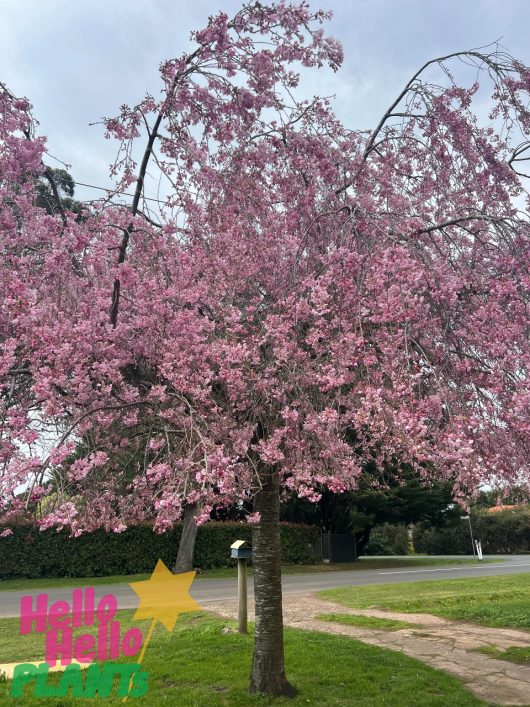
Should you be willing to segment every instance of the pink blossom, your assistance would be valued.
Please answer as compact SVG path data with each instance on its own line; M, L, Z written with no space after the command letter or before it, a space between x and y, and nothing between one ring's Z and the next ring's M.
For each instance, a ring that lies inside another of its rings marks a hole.
M423 479L451 479L460 498L494 478L509 487L529 480L530 412L528 310L530 279L530 222L517 208L529 195L510 158L521 142L511 128L502 133L483 115L489 80L491 116L530 135L529 69L500 55L478 58L480 85L430 84L422 73L396 109L403 117L387 116L373 133L340 123L329 99L297 99L299 65L336 71L342 60L342 47L323 30L328 13L312 12L307 3L246 4L233 20L219 12L194 36L197 51L162 63L160 99L149 95L105 121L106 137L118 140L119 156L111 171L117 197L89 207L81 220L72 213L50 215L36 205L35 187L47 159L45 139L37 137L29 103L0 86L0 243L6 265L0 279L0 512L3 522L42 503L41 527L69 527L75 535L100 527L120 533L128 524L148 519L163 533L193 504L198 524L208 521L212 509L251 503L264 475L277 474L283 490L318 502L323 486L337 493L356 488L363 471L408 463ZM144 153L149 170L171 186L154 219L129 202L123 191L139 189L136 204L142 204L144 121L160 127L153 149ZM58 438L49 453L51 432Z

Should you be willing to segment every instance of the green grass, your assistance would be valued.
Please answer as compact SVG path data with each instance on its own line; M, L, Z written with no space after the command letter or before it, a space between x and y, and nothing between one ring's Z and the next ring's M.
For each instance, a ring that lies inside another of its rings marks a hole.
M149 579L150 574L134 574L132 575L118 575L99 577L90 577L76 578L72 577L58 578L20 578L4 580L0 580L0 591L30 591L36 589L67 588L83 587L122 583L127 583Z
M286 575L312 573L319 573L333 571L354 571L430 566L458 565L474 563L472 559L460 559L436 558L424 556L409 556L392 558L361 558L358 562L352 563L305 565L282 565L282 573ZM127 583L148 579L149 573L144 574L116 575L102 577L28 578L20 578L0 580L0 591L8 591L29 590L47 588L57 588L101 585ZM208 579L233 578L237 576L237 567L225 567L201 571L197 576L195 581L200 581ZM248 566L248 574L252 577L252 567Z
M493 627L506 627L530 630L530 573L499 576L480 577L469 579L443 580L337 588L320 592L319 596L352 608L381 608L394 611L428 613L455 620L462 620Z
M342 613L327 613L317 615L316 618L323 621L331 622L349 626L390 631L411 628L418 628L418 624L413 624L406 621L389 619L360 615L354 615Z
M504 650L498 648L494 646L482 646L473 650L473 651L485 654L491 657L512 662L526 665L530 665L530 647L521 647L511 646Z
M453 707L486 706L484 702L465 690L457 680L400 653L374 647L346 638L292 629L285 630L285 649L288 678L300 690L294 699L270 699L263 696L250 697L247 693L252 651L252 635L244 636L234 633L221 634L221 629L229 624L204 614L182 616L171 634L162 627L156 629L142 666L149 674L150 690L145 697L128 701L132 705L163 705L183 707L222 706L345 705L408 707L445 707L448 703ZM53 705L57 707L98 704L123 705L120 698L99 700L62 698L36 700L29 695L17 701L9 697L10 683L0 683L0 705ZM19 661L35 652L35 646L28 643L23 647L21 638L15 635L16 620L0 620L2 653L5 653L6 641L11 656L16 645ZM61 677L55 673L50 679L55 685Z

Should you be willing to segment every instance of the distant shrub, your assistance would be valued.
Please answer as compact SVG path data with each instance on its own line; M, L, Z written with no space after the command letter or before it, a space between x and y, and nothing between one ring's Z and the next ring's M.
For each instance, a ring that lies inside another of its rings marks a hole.
M530 552L530 511L528 507L502 511L495 513L488 513L484 511L476 512L471 514L471 522L474 539L481 541L483 551L487 554L498 554L525 553ZM414 528L414 544L417 552L429 554L472 554L472 548L468 520L461 520L459 524L443 528L430 528L419 525Z
M363 551L363 555L372 555L376 556L385 555L406 555L408 542L407 529L406 525L402 524L391 524L387 523L376 527L371 531L370 539Z

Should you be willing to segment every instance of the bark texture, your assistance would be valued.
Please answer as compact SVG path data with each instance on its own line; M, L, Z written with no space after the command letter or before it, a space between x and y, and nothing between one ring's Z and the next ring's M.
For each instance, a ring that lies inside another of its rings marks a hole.
M367 545L370 538L372 527L368 527L354 534L355 542L355 559L357 560L359 556L363 554L365 546Z
M270 695L294 696L297 692L287 681L285 674L284 659L281 572L281 556L279 514L279 481L277 471L269 467L261 467L259 473L262 486L255 498L254 509L260 513L262 521L253 528L253 558L255 606L255 639L250 684L250 693L262 693Z
M196 514L198 509L197 504L188 504L185 511L183 522L183 526L181 538L179 545L177 557L174 569L175 574L188 572L193 570L193 561L195 544L198 528L194 520Z

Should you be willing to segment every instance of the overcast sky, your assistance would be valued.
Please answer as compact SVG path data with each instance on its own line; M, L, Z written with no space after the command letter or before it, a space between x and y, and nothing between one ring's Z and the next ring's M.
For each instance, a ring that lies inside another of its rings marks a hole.
M241 5L235 0L73 0L0 0L0 78L18 95L25 95L32 101L42 134L48 135L49 152L72 165L72 174L77 181L109 186L108 165L114 154L115 144L104 140L102 125L89 127L89 123L114 114L122 103L135 103L147 90L157 95L159 90L158 67L162 60L178 55L189 46L190 31L205 26L208 15L224 10L231 16ZM344 44L345 64L336 77L328 71L316 72L311 76L311 91L322 94L336 93L337 112L348 127L365 129L373 126L407 80L425 60L457 50L481 46L502 38L502 44L513 54L530 65L530 44L527 37L530 24L530 3L526 0L323 0L310 6L333 10L334 17L328 30ZM98 194L80 188L77 193L84 198Z

